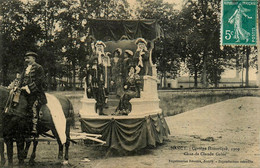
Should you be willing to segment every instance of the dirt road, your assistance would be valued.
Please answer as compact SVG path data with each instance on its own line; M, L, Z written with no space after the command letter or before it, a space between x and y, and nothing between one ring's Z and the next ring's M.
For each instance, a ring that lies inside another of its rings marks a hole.
M245 98L232 99L222 102L210 105L174 116L166 118L168 124L172 135L165 142L165 143L154 148L145 149L136 153L128 154L119 154L115 151L109 154L103 147L90 145L72 145L70 151L70 162L68 166L62 166L57 158L58 145L54 142L48 143L40 143L38 150L35 167L39 168L54 167L100 168L115 167L131 168L156 167L169 167L180 168L184 167L191 168L205 168L214 167L239 168L260 167L260 143L259 139L260 123L260 98L252 97L243 97ZM15 157L16 163L18 159Z

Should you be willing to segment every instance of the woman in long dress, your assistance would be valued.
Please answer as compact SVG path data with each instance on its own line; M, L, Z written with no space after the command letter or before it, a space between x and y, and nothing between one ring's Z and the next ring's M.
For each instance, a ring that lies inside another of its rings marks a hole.
M128 75L124 84L124 93L120 100L118 107L117 107L115 112L114 115L127 115L131 112L132 108L130 101L133 98L139 98L140 96L140 88L141 80L139 75L137 74L140 72L140 68L138 67L137 66L135 70L135 65L131 65L129 68Z
M113 51L114 55L111 61L112 72L111 73L111 82L112 92L116 92L116 94L119 98L120 97L123 95L123 89L122 72L121 74L122 68L122 60L121 56L122 54L122 50L119 48L117 48L114 52Z
M244 29L243 28L242 20L243 16L249 19L252 19L252 17L250 17L245 13L247 12L251 11L250 10L243 7L241 3L238 4L238 10L237 8L233 15L229 18L228 22L231 24L234 24L234 30L235 32L234 39L238 40L235 42L240 42L240 40L246 40L247 43L249 40L250 33L248 32Z

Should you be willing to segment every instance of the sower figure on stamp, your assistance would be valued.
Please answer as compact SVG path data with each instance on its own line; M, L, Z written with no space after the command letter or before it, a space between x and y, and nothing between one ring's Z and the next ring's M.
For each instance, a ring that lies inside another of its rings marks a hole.
M27 66L24 70L21 76L21 79L19 87L22 89L21 94L22 94L26 97L27 101L27 107L29 114L28 114L32 119L32 129L31 133L34 135L37 135L37 130L38 114L41 107L43 105L47 103L47 100L43 89L44 73L42 66L36 63L35 60L38 55L34 52L27 52L25 55L25 62Z
M234 30L235 32L234 39L238 40L235 42L240 42L240 40L246 40L247 43L249 41L250 33L246 31L243 27L243 16L247 18L247 19L251 19L253 18L249 16L245 13L247 12L251 11L250 10L243 7L241 3L239 3L237 8L234 13L229 19L228 21L230 24L234 24Z

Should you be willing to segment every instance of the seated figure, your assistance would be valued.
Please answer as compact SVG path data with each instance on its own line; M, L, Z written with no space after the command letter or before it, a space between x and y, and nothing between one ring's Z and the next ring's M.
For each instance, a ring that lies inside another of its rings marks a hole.
M124 84L124 93L120 100L118 107L117 107L114 115L127 115L131 112L132 108L130 101L132 98L136 98L140 97L140 84L141 82L140 77L138 74L140 70L139 66L138 68L137 66L135 70L135 66L134 65L129 67L129 73Z

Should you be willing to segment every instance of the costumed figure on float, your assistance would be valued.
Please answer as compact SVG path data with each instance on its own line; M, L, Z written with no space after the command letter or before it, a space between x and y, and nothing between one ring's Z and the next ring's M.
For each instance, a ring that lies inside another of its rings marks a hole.
M102 41L97 41L95 45L95 52L92 52L95 54L91 57L90 62L91 62L89 66L87 68L87 75L86 79L87 89L86 93L88 98L94 98L96 101L96 112L100 115L104 115L103 111L103 107L104 107L107 101L107 97L105 91L105 81L104 74L103 57L105 56L104 49L106 46Z
M82 131L89 133L95 133L102 134L102 138L106 141L106 146L115 149L129 151L135 151L144 148L149 145L156 146L157 143L162 143L164 138L168 136L169 130L166 122L163 116L162 110L159 106L160 101L158 97L157 86L157 81L158 83L156 68L152 61L152 52L155 40L164 35L161 28L156 20L117 20L95 19L89 19L88 22L90 30L89 36L95 37L95 39L101 40L105 43L100 48L102 54L98 54L98 48L94 48L98 63L101 55L107 52L112 53L111 62L111 74L104 72L100 74L109 75L105 78L102 88L108 88L109 92L108 109L104 109L106 116L98 116L94 111L93 105L95 101L91 96L81 98L82 106L80 111L81 119L80 119ZM103 61L103 66L107 63L103 70L108 72L109 66L108 61ZM91 82L87 82L88 89ZM87 90L87 95L92 95ZM108 87L103 87L109 83ZM97 103L99 101L96 97ZM100 97L106 97L106 95Z
M128 69L129 72L125 82L124 85L124 93L120 100L118 107L117 107L114 115L127 115L131 112L132 108L130 101L133 98L139 98L140 96L140 86L141 82L140 77L138 73L140 72L140 68L139 67L134 65L130 65Z
M122 60L121 56L122 54L122 50L121 48L117 48L113 53L113 56L111 60L111 91L116 93L115 94L119 97L120 97L123 95L123 91L122 70Z

